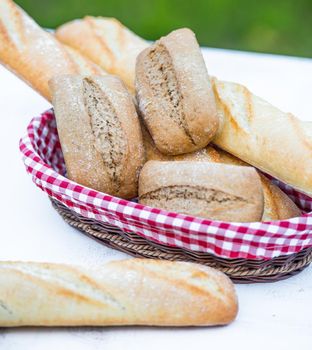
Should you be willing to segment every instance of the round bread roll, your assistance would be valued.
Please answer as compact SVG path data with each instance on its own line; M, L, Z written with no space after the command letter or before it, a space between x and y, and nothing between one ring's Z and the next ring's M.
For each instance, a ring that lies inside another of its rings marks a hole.
M140 113L157 147L162 153L172 155L181 154L197 150L207 145L218 130L218 120L215 101L206 67L200 49L193 32L188 29L181 29L172 32L167 36L162 38L153 45L141 52L137 59L136 66L136 90Z
M139 121L132 98L119 78L112 76L96 76L84 77L76 75L54 77L50 82L53 98L53 102L59 136L65 161L68 177L81 184L105 193L125 198L134 198L137 194L138 172L143 164L145 157L141 131Z
M259 175L255 169L251 167L217 164L206 162L180 161L178 162L148 161L143 168L140 174L139 183L139 202L142 204L163 209L221 221L245 222L256 221L260 221L262 217L264 204L262 187Z

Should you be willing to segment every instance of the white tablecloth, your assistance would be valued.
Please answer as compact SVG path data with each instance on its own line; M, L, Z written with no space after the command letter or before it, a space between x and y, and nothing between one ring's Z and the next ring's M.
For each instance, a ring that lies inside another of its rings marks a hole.
M240 310L236 321L229 326L208 328L166 329L130 327L108 328L66 328L42 329L37 328L19 329L0 329L0 350L55 349L109 349L199 349L210 348L225 349L277 349L312 349L312 268L310 267L298 275L287 280L269 284L237 285ZM0 230L0 260L28 260L71 263L88 265L99 264L107 260L125 258L125 254L106 248L69 227L52 208L48 199L32 182L30 177L26 174L18 147L19 137L23 135L30 118L49 108L49 104L20 80L0 66L0 119L1 123L0 136L1 153L0 190L1 197L0 208L1 217ZM312 60L210 49L204 51L210 74L226 79L244 83L254 92L282 109L292 112L302 119L312 120Z

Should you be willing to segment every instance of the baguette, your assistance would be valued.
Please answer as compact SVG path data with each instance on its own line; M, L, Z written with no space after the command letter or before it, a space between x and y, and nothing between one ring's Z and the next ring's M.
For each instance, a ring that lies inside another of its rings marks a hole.
M128 260L110 262L96 268L88 269L76 266L29 262L0 262L0 327L33 326L100 326L133 325L175 326L220 325L229 323L235 319L238 308L234 287L228 278L222 273L209 267L185 262L174 262L143 259L132 259Z
M253 94L245 87L239 84L219 81L214 78L213 83L220 123L220 128L213 142L221 148L263 171L303 192L312 195L312 159L311 155L312 149L312 122L305 122L298 119L290 113L285 113Z
M133 84L136 58L139 52L149 46L149 44L129 30L117 20L113 18L94 17L86 16L85 18L72 21L61 26L57 29L55 35L60 41L80 51L83 55L91 60L107 71L120 77L133 92L134 90Z
M79 74L84 76L97 75L107 75L106 71L101 68L92 61L85 58L80 52L75 49L71 47L66 45L62 45L63 47L66 51L71 60L74 61L76 74Z
M166 161L206 161L214 163L218 163L245 166L250 166L250 165L215 146L210 145L198 151L176 156L170 156L162 154L156 147L152 139L147 130L143 126L142 130L143 134L143 138L147 161L151 160ZM258 172L261 181L264 198L264 209L261 221L269 221L282 220L300 216L301 212L294 202L265 176L262 173Z
M101 68L96 66L93 62L89 61L77 52L73 53L72 49L66 48L55 39L53 35L45 31L41 28L20 8L12 0L0 0L0 63L17 75L48 100L51 101L51 96L48 84L49 79L56 75L67 74L80 74L84 75L97 74L106 74Z
M188 29L179 29L163 37L150 47L142 51L137 58L136 69L136 92L140 113L157 147L162 153L176 155L198 150L209 143L218 129L218 120L213 92L210 81L200 49L193 32Z
M208 162L195 162L183 161L175 162L149 161L144 166L140 174L139 181L139 203L146 205L180 213L207 218L213 220L243 222L260 221L263 213L263 193L260 179L255 169L251 167L245 167L221 164L215 164Z
M67 171L67 176L74 181L99 191L124 198L131 198L137 196L137 189L138 173L144 162L144 149L139 121L132 98L119 78L112 76L93 76L85 77L72 75L54 77L50 83L57 126Z
M253 94L244 86L214 78L213 85L220 122L219 132L212 142L224 150L301 191L312 195L312 159L311 155L312 145L312 122L301 121L290 113L285 113ZM127 47L131 47L131 60L128 65L124 59L122 63L128 67L128 77L134 77L133 57L142 51L142 46L147 43L142 39L138 43L138 37L134 40L127 36L128 41L119 46L119 50L124 52L124 56L127 57ZM109 50L113 43L109 40L110 32L102 33L101 39L106 45ZM63 40L67 31L71 29L65 25L61 35L57 35L59 39ZM73 35L65 42L71 46L76 40ZM127 31L126 27L120 26L120 32ZM83 40L84 32L83 29L80 33L80 40ZM118 61L112 62L117 72ZM128 84L134 85L134 79L130 82L128 78ZM105 21L105 19L98 19L98 21Z

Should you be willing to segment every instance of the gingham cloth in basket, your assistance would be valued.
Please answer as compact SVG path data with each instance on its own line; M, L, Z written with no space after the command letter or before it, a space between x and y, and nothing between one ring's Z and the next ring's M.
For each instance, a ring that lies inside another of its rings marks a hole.
M63 157L58 137L53 111L47 111L40 116L33 118L27 129L27 135L20 140L20 148L26 168L36 185L53 198L59 201L82 216L116 226L126 232L133 232L152 241L172 247L179 247L198 252L211 253L219 257L233 259L241 258L246 259L270 259L277 256L295 253L312 246L312 199L305 195L280 182L276 181L279 187L287 193L306 214L299 217L281 221L269 222L235 223L213 221L152 208L105 194L80 185L64 177L65 169Z

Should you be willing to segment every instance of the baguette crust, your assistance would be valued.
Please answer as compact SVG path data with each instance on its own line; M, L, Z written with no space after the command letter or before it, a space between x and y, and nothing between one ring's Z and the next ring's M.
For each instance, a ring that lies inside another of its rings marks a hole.
M139 121L132 98L119 78L107 75L108 76L92 76L84 78L80 76L60 76L52 79L50 84L53 95L53 102L59 135L67 170L67 176L76 182L103 192L125 198L131 198L137 196L137 189L138 173L144 162L144 149Z
M252 165L299 190L311 195L312 191L312 122L305 122L298 119L289 113L285 113L253 94L245 87L239 84L219 81L214 79L213 84L220 121L220 128L214 140L216 145Z
M157 147L162 153L174 155L193 151L206 146L216 133L218 126L218 121L213 93L203 58L193 32L188 29L179 29L162 38L153 45L139 54L136 65L136 93L140 112L149 131Z
M133 86L136 56L139 52L149 46L149 44L129 30L117 20L113 18L94 17L86 16L85 18L72 21L61 26L57 29L55 35L59 41L73 47L105 70L120 77L133 92Z
M149 161L144 166L140 174L139 183L139 203L153 207L158 207L163 209L206 218L216 220L241 222L260 221L263 213L263 193L260 179L255 169L250 167L244 167L220 164L213 164L209 162L192 162L188 161L168 162Z
M67 265L29 262L0 262L0 326L4 327L21 326L88 326L135 325L175 326L218 325L229 323L235 319L238 308L234 287L228 278L222 273L206 266L182 262L173 262L142 259L133 259L129 260L109 262L100 267L93 269L89 269Z
M264 196L264 200L265 202L264 207L264 211L262 221L284 220L287 219L301 216L301 211L296 205L280 188L275 185L268 179L264 175L260 174Z
M32 87L44 97L50 101L51 97L48 82L53 76L64 74L80 74L84 75L95 74L105 74L105 72L94 64L78 54L70 52L49 33L40 28L30 17L11 0L0 0L0 62Z
M71 47L66 45L62 45L66 51L67 53L75 64L76 68L76 73L84 76L97 75L105 75L108 73L101 68L92 61L88 60L75 49Z

